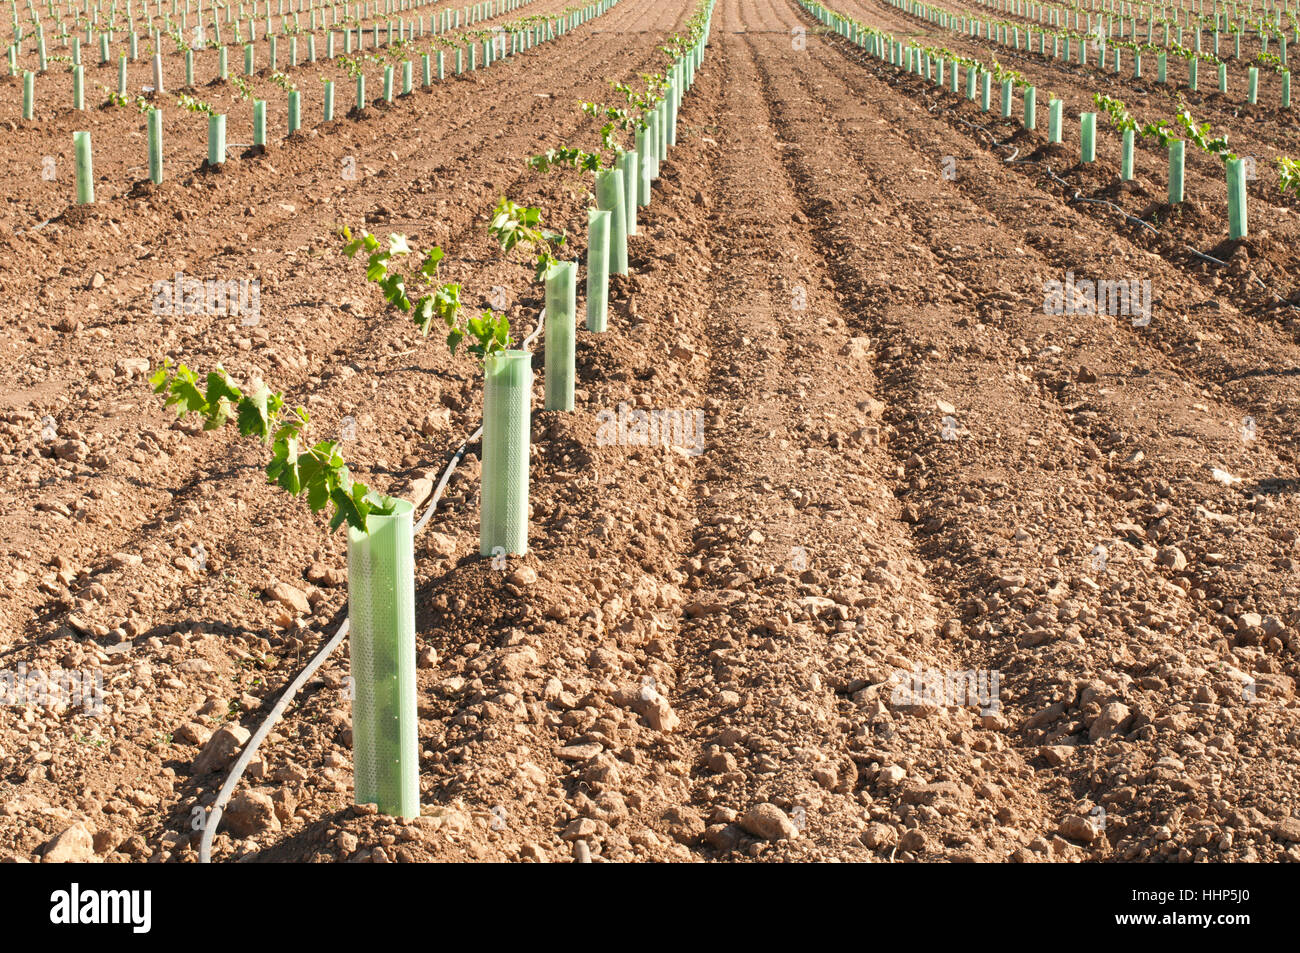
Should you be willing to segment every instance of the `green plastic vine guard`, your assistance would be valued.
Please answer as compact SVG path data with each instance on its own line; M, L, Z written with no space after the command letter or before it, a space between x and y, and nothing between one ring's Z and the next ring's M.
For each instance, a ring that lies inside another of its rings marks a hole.
M1135 129L1123 129L1122 140L1121 169L1121 181L1132 181L1134 173L1134 161Z
M1221 93L1227 93L1227 70L1226 63L1220 62L1218 65L1218 91Z
M1058 99L1054 99L1049 102L1049 143L1056 144L1061 143L1062 139L1063 102Z
M1003 79L1001 85L1001 117L1008 120L1012 115L1012 109L1013 83L1011 79Z
M1240 157L1226 161L1225 166L1228 198L1229 240L1236 240L1246 237L1248 233L1246 177L1244 160Z
M73 87L73 108L77 110L84 110L84 68L81 66L75 66L72 71Z
M291 90L288 94L288 121L287 134L291 135L300 128L301 112L301 105L300 107L301 95L299 90Z
M1180 204L1184 199L1184 176L1185 140L1171 140L1168 145L1169 159L1168 194L1168 204Z
M416 695L413 504L399 499L391 516L367 516L368 534L348 527L348 610L350 623L349 650L354 691L353 730L355 803L376 803L380 812L409 819L419 816L419 755Z
M1023 127L1027 130L1036 130L1036 87L1029 86L1024 89Z
M1135 51L1134 56L1134 61L1133 78L1142 78L1142 60L1141 51Z
M1189 88L1193 91L1198 91L1198 72L1199 60L1194 58L1189 61Z
M75 173L75 181L77 204L92 204L94 200L92 147L90 133L86 131L77 131L73 133L74 145Z
M223 164L225 160L226 148L226 115L209 115L208 120L208 164L213 167Z
M323 119L327 122L332 121L334 117L334 83L331 79L323 82L323 97L324 101L323 110Z
M607 326L610 235L612 211L598 209L589 209L586 302L586 329L593 332L604 332Z
M392 65L385 67L383 78L383 98L385 103L391 103L393 96L393 79L394 73Z
M622 170L614 168L597 173L595 194L598 208L612 212L610 235L610 270L612 274L624 275L628 273L627 232L627 221L624 198L626 193Z
M24 120L32 120L34 117L34 91L35 75L29 70L23 72L23 97L22 116Z
M1247 101L1251 104L1256 104L1258 96L1258 88L1259 72L1257 67L1250 67L1248 70L1248 86Z
M1087 163L1095 161L1096 155L1096 112L1085 112L1080 115L1081 139L1081 162Z
M432 85L432 63L430 55L426 53L421 56L422 74L422 86L426 88Z
M1281 74L1282 85L1281 98L1281 107L1288 109L1291 107L1291 75L1289 70L1284 70Z
M149 165L149 173L150 181L156 185L163 181L162 124L162 113L160 108L153 108L149 111L147 120Z
M485 359L484 414L480 547L481 556L492 556L498 553L521 555L527 552L531 397L533 377L530 354L522 349L490 353Z
M667 91L667 99L668 105L666 111L668 120L667 125L666 146L676 146L677 109L679 102L679 91L681 82L679 69L674 65Z
M967 100L974 101L976 95L977 85L977 67L971 66L967 69L966 80L966 90L965 95Z
M576 371L576 262L561 262L552 266L547 273L545 281L546 314L545 333L545 410L571 411L574 407L574 391Z
M624 207L626 223L626 235L631 236L638 234L637 212L639 187L639 154L635 149L624 152L619 158L618 165L623 177L624 193Z
M253 143L255 147L265 147L267 139L266 122L266 102L262 100L253 100L253 124L254 128Z
M365 90L365 78L363 74L359 74L356 78L356 108L358 112L364 111L366 105L365 100L366 95Z
M959 84L960 80L959 73L959 67L955 60L949 59L949 91L955 94L959 91Z
M243 72L245 77L252 77L254 70L254 48L252 42L244 45L244 68Z
M1157 82L1164 85L1167 81L1167 54L1161 51L1157 56Z
M638 128L635 133L635 139L636 151L640 157L638 172L637 205L643 208L649 204L651 196L651 155L649 151L649 139L647 130Z

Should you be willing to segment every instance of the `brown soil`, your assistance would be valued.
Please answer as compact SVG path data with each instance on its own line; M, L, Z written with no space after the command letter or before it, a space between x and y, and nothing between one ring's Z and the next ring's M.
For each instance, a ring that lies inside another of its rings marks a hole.
M615 284L609 333L579 335L577 411L534 413L531 553L500 568L477 556L478 463L471 453L417 549L418 650L433 650L420 677L422 819L407 825L352 806L346 654L336 654L288 711L240 789L269 797L274 810L244 836L217 834L218 860L785 860L1300 860L1297 467L1300 347L1290 318L1233 280L1067 192L956 120L1013 135L969 104L861 57L787 0L719 0L705 64L681 111L679 139L631 246L632 276ZM99 205L10 240L0 274L14 317L0 329L0 666L102 668L108 717L36 709L0 711L0 855L37 860L58 833L81 824L105 861L195 861L194 809L211 804L223 775L193 770L206 736L232 720L251 729L345 614L344 539L261 480L262 452L229 433L197 434L162 410L133 363L169 356L285 388L325 434L353 416L358 477L385 489L433 475L480 419L478 372L386 311L329 233L341 221L443 244L447 269L478 301L496 284L509 289L515 326L529 329L540 302L524 268L491 251L483 220L500 194L542 207L583 246L586 198L581 180L528 172L526 156L593 131L573 106L663 63L655 47L688 19L692 4L623 0L609 14L544 47L366 116L320 127L213 175L183 174L134 194L122 173ZM152 315L150 287L178 270L196 278L261 278L263 320ZM620 405L705 411L705 452L598 446L597 414ZM1044 288L1073 277L1151 280L1152 319L1043 313ZM998 706L904 695L914 671L997 673ZM1191 170L1176 240L1205 251L1215 245L1216 199ZM1250 263L1285 294L1295 263L1251 235ZM1136 214L1164 197L1154 157L1142 158L1146 192L1104 192ZM51 196L38 212L11 178L8 213L27 227L65 211ZM1084 196L1110 189L1109 175L1048 159ZM291 614L261 595L275 581L300 589L312 610ZM1254 221L1291 242L1285 208L1261 206ZM893 8L863 4L844 12L897 31ZM358 181L337 177L347 155L357 156ZM1044 141L1027 133L1014 144L1029 157ZM653 710L637 694L646 686L667 703ZM1053 84L1079 103L1092 91Z

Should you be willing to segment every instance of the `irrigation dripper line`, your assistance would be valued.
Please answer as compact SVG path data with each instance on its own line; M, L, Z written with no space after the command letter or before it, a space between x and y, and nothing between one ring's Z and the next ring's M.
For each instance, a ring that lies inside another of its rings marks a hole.
M287 687L280 698L245 746L222 786L205 821L199 851L199 863L211 863L211 846L226 805L260 745L283 715L296 695L322 664L342 643L350 629L350 617L343 621L335 633ZM482 437L483 425L481 421L479 427L462 444L449 461L433 493L426 511L413 528L413 536L422 531L430 520L449 480L471 444ZM539 314L537 326L522 342L522 349L527 352L545 325L545 308Z

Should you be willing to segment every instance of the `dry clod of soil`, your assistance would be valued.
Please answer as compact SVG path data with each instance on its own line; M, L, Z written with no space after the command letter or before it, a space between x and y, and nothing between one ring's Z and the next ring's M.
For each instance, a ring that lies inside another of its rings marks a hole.
M193 763L192 772L195 776L199 776L224 769L233 761L242 747L251 737L251 732L242 726L233 724L223 726L215 731Z
M747 810L740 820L740 826L748 833L756 837L771 841L796 839L799 835L798 827L780 808L770 803L760 803Z
M237 837L249 837L267 830L279 830L281 826L275 803L270 796L260 791L250 791L240 793L232 797L223 814L224 822Z
M47 863L59 863L63 862L78 863L95 859L94 841L91 835L83 824L77 822L54 837L44 846L43 861Z

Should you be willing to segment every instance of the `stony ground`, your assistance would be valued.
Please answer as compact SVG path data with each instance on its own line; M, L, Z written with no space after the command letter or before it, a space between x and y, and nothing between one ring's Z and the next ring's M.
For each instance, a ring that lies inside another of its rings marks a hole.
M1238 276L1215 273L1008 158L962 122L1015 134L960 98L931 91L846 47L789 0L719 0L707 60L681 112L679 139L631 246L632 276L614 284L610 332L579 335L577 411L534 413L531 553L501 566L477 557L478 464L473 447L416 551L423 817L405 824L352 805L347 654L330 658L262 748L214 842L217 860L526 860L1185 861L1300 860L1297 465L1300 347L1292 309L1242 290L1253 259L1285 298L1295 291L1294 268L1269 249L1296 239L1284 202L1257 219L1273 238L1228 249ZM163 355L273 381L327 433L355 419L347 450L363 480L418 496L480 419L475 368L414 335L340 257L330 228L347 221L442 244L471 295L505 286L515 327L530 328L540 302L524 268L491 251L484 215L500 194L543 207L583 245L586 200L579 179L528 172L526 156L591 131L574 102L609 98L607 83L663 66L657 46L691 16L688 3L628 0L553 45L571 56L522 56L356 121L339 122L212 175L104 204L84 220L6 239L0 282L14 318L0 327L0 665L101 671L107 712L0 709L0 857L194 862L200 819L236 750L345 613L345 541L261 480L259 451L229 433L200 434L163 411L141 378ZM148 288L178 270L200 277L260 277L263 321L251 329L227 318L153 316ZM600 445L597 414L620 406L704 411L704 450ZM1044 286L1067 276L1150 280L1153 318L1043 313ZM856 0L844 12L898 32L915 28L884 3ZM1053 161L1074 188L1107 189L1097 172ZM361 181L338 180L339 159L355 154ZM1043 136L1021 134L1020 156L1043 149Z

